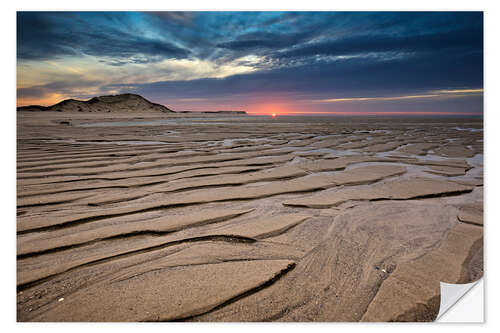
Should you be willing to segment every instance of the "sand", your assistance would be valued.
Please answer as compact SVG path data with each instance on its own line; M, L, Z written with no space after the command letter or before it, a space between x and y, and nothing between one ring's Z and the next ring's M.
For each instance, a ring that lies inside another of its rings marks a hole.
M17 321L433 321L439 312L440 282L469 283L483 275L483 141L482 122L476 119L432 118L257 117L238 115L206 115L142 113L17 112Z

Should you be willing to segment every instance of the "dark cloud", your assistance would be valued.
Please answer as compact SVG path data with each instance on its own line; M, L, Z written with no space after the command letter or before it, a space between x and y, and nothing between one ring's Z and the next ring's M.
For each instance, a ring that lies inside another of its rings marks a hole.
M301 42L311 35L311 32L306 32L290 34L283 34L264 32L259 32L257 33L249 33L241 36L236 40L228 42L217 44L217 47L239 51L246 51L266 49L277 49L291 47Z
M482 51L483 47L482 29L469 29L467 30L460 30L430 34L402 36L370 35L358 36L323 42L310 44L292 49L284 52L275 53L272 57L283 58L302 57L318 55L324 55L335 56L382 52L432 52L437 53L443 50L456 51Z
M50 19L51 14L41 15L31 12L17 12L17 59L42 60L67 55L76 55L75 50L70 46L71 42L71 37L67 34L59 32L59 28L56 22Z
M143 57L140 62L145 63L158 59L171 58L176 58L180 59L188 57L190 51L178 47L172 44L157 40L134 37L128 34L119 32L115 32L109 35L98 33L86 33L85 40L92 42L80 46L81 52L90 55L98 56L115 57L119 60L131 58L129 62L137 63L139 58L133 58L138 55Z
M146 14L153 15L163 20L164 20L177 24L185 25L190 26L194 23L193 21L196 14L195 12L188 12L172 11L166 12L156 11L152 11L150 12L143 12Z
M127 59L138 55L151 60L169 58L176 58L180 59L188 57L190 52L167 41L146 37L121 30L113 25L113 20L116 16L109 13L96 23L91 21L91 12L80 15L73 13L59 13L17 12L17 59L41 60L57 58L63 56L71 56L83 54L100 57L115 57L120 62L127 63Z

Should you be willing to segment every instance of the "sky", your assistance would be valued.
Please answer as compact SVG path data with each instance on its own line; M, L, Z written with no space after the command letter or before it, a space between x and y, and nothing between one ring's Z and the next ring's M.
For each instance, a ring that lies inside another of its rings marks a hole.
M400 115L483 115L483 14L479 12L17 12L17 105L51 105L68 98L85 100L96 96L125 93L134 93L178 111L244 110L251 114L307 115Z

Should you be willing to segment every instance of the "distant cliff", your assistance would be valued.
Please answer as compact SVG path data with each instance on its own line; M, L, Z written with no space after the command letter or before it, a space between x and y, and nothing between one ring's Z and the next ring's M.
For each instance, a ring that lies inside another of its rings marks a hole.
M45 106L35 105L19 107L18 106L17 111L44 111L67 112L90 112L99 113L122 112L157 112L172 113L174 111L162 105L151 102L139 95L133 94L121 94L119 95L114 95L95 97L87 101L83 101L72 99L65 100L51 106Z

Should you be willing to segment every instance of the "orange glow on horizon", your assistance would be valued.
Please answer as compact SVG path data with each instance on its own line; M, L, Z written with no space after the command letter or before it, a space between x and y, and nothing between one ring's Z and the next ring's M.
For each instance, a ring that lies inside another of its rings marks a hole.
M332 111L320 112L322 111L288 111L279 115L334 115L357 116L382 115L479 115L476 113L468 112L462 113L464 112L442 111L400 111L393 112L387 111L366 111L354 112ZM249 111L248 114L253 115L269 115L269 113L265 112L264 113L258 112Z
M287 102L270 102L256 105L248 108L247 114L261 115L265 115L273 117L284 115L288 115L299 111L293 111L287 106L293 103Z
M327 115L350 116L393 116L430 115L428 116L437 115L462 115L467 116L474 115L478 115L477 113L469 112L463 113L451 111L393 111L395 112L387 111L301 111L292 109L298 104L297 101L282 101L280 102L276 102L260 104L254 106L248 107L247 114L252 115L269 116L273 117L280 116L290 116L299 115L303 116L312 115L322 115L329 116ZM302 105L303 109L307 109L306 105Z
M69 97L65 96L55 93L54 93L42 98L23 98L21 97L17 98L17 107L31 105L35 105L50 106L60 102L63 100L68 98Z

